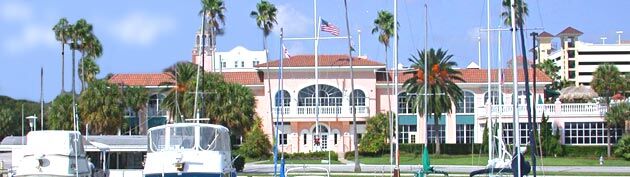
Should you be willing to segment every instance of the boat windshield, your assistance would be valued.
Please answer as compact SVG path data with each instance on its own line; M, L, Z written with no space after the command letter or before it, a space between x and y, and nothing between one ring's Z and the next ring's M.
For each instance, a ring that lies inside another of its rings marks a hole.
M219 128L202 126L173 126L171 127L167 127L151 130L149 133L149 144L148 151L151 152L177 150L182 150L186 149L193 150L218 151L230 151L230 141L228 132Z

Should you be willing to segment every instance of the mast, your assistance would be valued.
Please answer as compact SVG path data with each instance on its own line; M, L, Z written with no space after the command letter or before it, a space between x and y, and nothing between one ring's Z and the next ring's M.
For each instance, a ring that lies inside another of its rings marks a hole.
M493 103L492 102L491 77L491 57L490 40L491 42L490 33L490 22L491 24L490 17L490 0L486 0L487 18L487 26L486 26L488 30L486 31L487 37L487 89L488 99L486 103L484 104L489 104L490 108L490 111L487 111L487 123L490 131L489 132L490 135L489 144L494 144L493 138L493 127L492 114L492 110L491 108ZM493 159L493 154L494 150L493 146L488 146L489 148L489 159Z
M316 136L315 136L318 141L322 141L320 139L319 114L320 111L319 108L320 103L319 92L319 66L318 59L319 61L318 53L319 37L320 33L318 28L319 28L321 24L321 17L317 17L317 0L314 0L314 30L315 34L314 47L315 79L316 80L315 87L315 111L316 121L315 126L316 132ZM321 149L319 144L315 144L316 151L322 150Z
M193 113L194 115L192 116L196 119L196 123L199 123L199 120L200 116L198 110L197 104L198 100L198 96L199 92L198 91L199 87L200 71L200 65L197 65L196 82L194 98ZM206 14L205 10L203 13L202 22L202 39L201 43L206 43L202 41L205 40L203 38L203 37L205 34L205 24L206 18L205 20ZM202 55L202 59L205 48L202 47L201 50L203 51L199 54ZM202 46L206 46L204 45L202 44Z
M512 48L512 59L513 81L512 95L513 109L513 132L514 136L513 140L514 150L514 154L516 155L517 165L518 169L514 169L514 176L521 176L520 168L521 164L520 147L520 129L518 117L518 99L517 95L518 89L518 76L517 67L516 48L515 13L515 6L514 1L510 1L511 28Z
M44 109L43 88L43 75L44 71L42 66L41 68L40 73L40 119L41 117L40 121L41 125L40 129L43 130L44 130Z
M499 115L497 120L501 120L503 116L503 82L504 84L503 69L502 56L501 35L502 31L498 31L498 47L497 51L498 61L498 67L497 65L498 71L498 83L499 81L498 88L498 103L499 107L498 112ZM498 128L497 134L498 138L497 141L503 141L503 130L500 121L495 121L499 123L498 126L497 130ZM503 153L498 153L499 158L503 161ZM489 137L494 140L495 138L493 137ZM493 128L491 132L493 132L494 134L494 132ZM499 25L500 29L501 25Z
M394 80L394 93L397 99L398 91L398 36L398 27L397 22L398 6L397 1L399 0L394 0L394 28L393 33L394 37L393 48L393 52ZM393 120L395 124L394 128L395 132L393 141L395 142L395 151L396 155L395 162L395 167L394 172L395 170L395 176L399 176L400 162L399 144L398 139L399 133L399 122L397 118L398 118L398 110L397 108L393 110L395 110L395 114L393 116ZM391 103L390 105L390 110L391 108Z
M423 97L424 101L423 106L424 113L423 114L425 121L426 122L428 121L428 100L427 98L428 94L427 90L428 86L427 82L428 78L428 6L426 2L425 3L425 36L424 59L424 63L423 61L424 66L423 91ZM426 141L424 145L424 150L428 150L428 146L429 142L428 133L426 130L428 130L428 123L426 123L425 124L425 133Z

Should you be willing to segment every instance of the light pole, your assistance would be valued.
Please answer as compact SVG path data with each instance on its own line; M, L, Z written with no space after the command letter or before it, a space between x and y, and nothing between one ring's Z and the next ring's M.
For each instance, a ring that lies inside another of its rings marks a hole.
M621 44L621 34L623 34L623 31L616 31L616 33L618 36L618 44Z
M37 118L34 114L33 116L29 116L25 118L28 119L30 121L29 124L31 128L31 132L32 131L38 130L36 129L37 121L36 123L38 116Z
M605 44L605 40L608 38L603 36L599 38L602 40L602 44Z

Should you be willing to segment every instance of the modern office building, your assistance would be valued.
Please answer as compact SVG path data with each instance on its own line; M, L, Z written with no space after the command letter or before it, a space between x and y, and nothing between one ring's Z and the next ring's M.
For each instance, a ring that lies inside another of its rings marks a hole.
M577 85L589 85L592 79L593 73L599 65L609 63L617 66L623 74L630 73L630 44L620 39L622 32L618 33L618 40L607 44L604 37L601 43L592 43L581 41L580 38L584 33L571 27L568 27L554 36L546 32L541 33L539 37L540 41L540 50L539 54L541 61L550 59L555 61L556 65L561 67L559 74L562 78L573 82Z

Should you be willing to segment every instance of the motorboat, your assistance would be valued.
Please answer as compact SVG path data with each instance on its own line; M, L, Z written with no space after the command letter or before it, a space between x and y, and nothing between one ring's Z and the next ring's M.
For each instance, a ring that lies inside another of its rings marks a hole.
M190 176L201 177L236 177L236 171L232 165L231 148L229 131L226 127L219 125L199 123L176 123L154 127L148 130L148 146L146 158L144 164L143 176L148 177L186 177Z
M12 176L19 177L28 177L35 176L42 177L46 176L67 177L75 176L76 177L91 177L90 163L87 158L84 148L84 144L85 140L79 131L69 131L48 130L44 131L33 131L28 133L26 137L26 144L24 148L20 149L20 156L13 160L17 165Z

